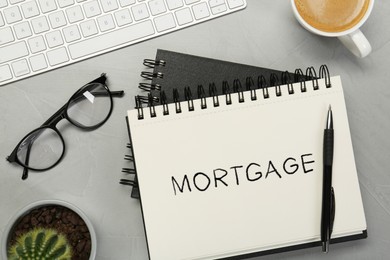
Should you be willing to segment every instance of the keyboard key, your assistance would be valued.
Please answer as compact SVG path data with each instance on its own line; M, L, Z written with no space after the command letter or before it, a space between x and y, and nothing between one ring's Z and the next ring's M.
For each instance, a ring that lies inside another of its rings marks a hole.
M7 0L0 0L0 8L6 7L8 4Z
M149 16L148 8L147 8L146 4L143 3L132 7L131 6L131 10L133 14L135 21L139 21L143 19L148 18Z
M24 1L26 0L9 0L9 3L13 5Z
M52 28L55 29L66 25L67 24L65 16L62 10L57 12L53 13L49 15L49 20Z
M195 3L201 1L199 0L185 0L185 2L187 5Z
M214 7L222 4L225 4L225 0L209 0L209 3L210 7Z
M179 10L175 12L175 15L179 25L182 25L190 23L194 20L193 19L191 12L189 8L185 8L180 10Z
M119 0L120 5L123 7L129 6L130 5L135 4L136 0Z
M0 11L0 27L5 25L5 23L2 15Z
M50 65L53 66L69 61L69 58L66 50L65 47L63 47L50 51L47 52L47 57Z
M152 15L158 15L163 13L166 12L166 8L163 0L152 0L148 2Z
M30 1L21 5L22 11L23 14L26 19L39 15L39 10L36 2L34 1Z
M45 16L39 16L41 17L34 18L31 22L34 32L37 34L44 32L49 30L49 25Z
M42 36L36 36L38 37L31 38L28 40L28 44L32 53L36 53L40 52L47 49L46 48L45 42Z
M0 82L1 82L12 79L13 77L10 69L8 65L3 65L5 66L0 66Z
M244 1L242 0L227 0L229 7L229 8L233 9L244 5Z
M27 74L31 72L30 71L27 61L24 59L17 61L12 63L12 68L14 73L16 77L19 77Z
M0 28L0 46L4 44L10 43L10 42L14 41L14 37L12 31L10 27Z
M1 48L0 49L0 64L6 62L16 59L21 58L28 55L29 53L25 42L23 41L8 45Z
M74 0L57 0L58 2L59 7L63 8L69 6L73 5L74 4Z
M71 7L67 9L66 10L66 15L70 23L73 23L78 22L84 19L84 16L81 7L78 5Z
M81 39L81 36L77 25L70 25L72 26L65 27L63 30L63 32L66 42L73 42L73 41Z
M115 28L115 24L113 19L110 13L106 15L102 16L97 19L98 24L101 31L103 32L114 29Z
M96 24L94 20L89 20L85 22L82 22L80 25L80 26L82 33L84 37L88 37L94 35L98 33L98 30Z
M84 4L83 5L84 10L87 18L93 17L101 14L101 11L98 2L95 0L96 1L91 1Z
M102 7L102 8L104 12L108 12L118 9L118 4L116 0L100 0Z
M169 9L172 10L179 8L183 6L183 0L168 0L166 1Z
M211 12L214 14L217 14L227 11L227 8L225 4L220 4L222 5L215 6L211 8Z
M38 0L42 13L47 13L53 11L57 9L57 6L55 0Z
M156 27L157 31L160 32L171 29L175 27L176 27L175 21L173 15L170 13L163 15L156 18L154 20Z
M125 9L115 12L115 19L117 23L118 26L121 26L129 24L132 22L131 15L129 9Z
M195 19L199 20L207 17L210 16L209 10L207 4L203 2L203 3L198 4L193 6L192 7L194 13Z
M52 48L57 47L64 44L64 42L60 31L58 29L57 31L53 31L45 35L47 42L49 48Z
M18 6L13 6L3 10L5 18L8 24L11 24L22 20L22 16Z
M151 21L146 21L129 26L113 31L76 43L69 45L70 56L74 59L93 54L104 50L110 48L135 41L154 34L154 29ZM112 44L113 38L115 40Z
M44 54L38 54L38 55L30 57L29 59L31 67L33 71L38 71L44 69L48 67L47 64Z
M16 36L18 39L22 39L28 37L32 35L32 32L30 26L28 22L24 22L14 25L14 29Z

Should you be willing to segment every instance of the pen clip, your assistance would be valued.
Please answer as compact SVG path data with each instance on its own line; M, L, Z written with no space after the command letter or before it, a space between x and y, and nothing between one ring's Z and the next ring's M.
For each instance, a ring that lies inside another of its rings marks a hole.
M335 217L336 204L335 203L335 196L333 186L331 189L331 211L329 232L329 236L331 236L333 230L333 226Z

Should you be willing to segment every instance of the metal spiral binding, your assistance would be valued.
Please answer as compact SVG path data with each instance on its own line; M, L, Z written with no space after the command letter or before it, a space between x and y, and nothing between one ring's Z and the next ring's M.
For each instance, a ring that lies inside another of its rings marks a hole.
M143 65L149 68L153 69L159 67L164 67L166 66L166 62L165 60L145 59L143 61ZM150 83L142 82L137 86L141 89L148 92L155 91L161 91L162 87L160 84L154 83ZM155 78L161 78L161 80L164 76L165 75L161 72L157 72L143 71L141 73L141 77L147 80L152 80ZM160 102L156 99L156 103Z
M146 59L144 59L143 64L143 65L148 67L151 68L155 68L157 66L164 66L166 65L166 61L162 60Z
M307 88L306 90L306 78L301 69L296 69L294 75L294 80L295 82L299 82L300 84L301 93L302 92L306 92Z
M173 101L174 99L176 113L180 113L182 112L181 107L181 105L179 97L179 93L177 89L174 89L173 92Z
M122 173L133 176L132 179L126 179L124 178L120 179L119 183L123 185L130 186L132 187L131 196L133 198L140 198L139 194L138 179L137 181L136 170L133 168L122 168ZM134 157L131 155L125 155L125 160L132 161L134 161ZM131 151L131 147L132 148L130 143L128 143L127 146Z
M251 95L251 100L253 101L257 100L257 95L255 90L256 88L254 81L252 77L247 77L246 80L246 90L249 91L250 91Z
M143 110L142 107L142 103L140 101L140 96L135 96L135 102L136 106L135 107L138 111L138 118L139 120L144 118Z
M269 98L269 94L268 87L265 77L262 75L261 74L258 78L258 88L263 90L263 95L264 99L265 99Z
M247 77L245 83L245 90L244 89L239 79L235 79L233 82L233 89L231 89L227 81L222 81L222 93L225 97L226 105L232 105L232 93L237 93L238 100L239 104L245 102L244 90L249 91L250 91L252 101L257 100L257 91L255 90L261 89L263 93L263 98L266 99L270 97L270 92L271 87L275 89L275 94L277 98L283 95L281 88L282 85L287 87L288 94L291 95L295 94L294 83L300 83L300 92L306 92L307 90L306 81L311 79L314 91L319 89L319 86L317 74L313 67L307 67L305 75L301 69L296 69L294 75L294 81L289 72L285 71L281 73L280 78L274 73L270 74L269 85L263 75L258 76L256 85L252 77ZM163 109L163 115L169 115L169 108L166 95L164 91L160 91L160 98L155 98L149 93L147 98L142 96L136 96L136 107L138 111L138 118L143 119L144 117L143 104L147 103L151 117L156 117L155 104L157 100L161 101ZM206 94L203 85L198 85L197 92L197 98L200 99L200 109L207 109L207 96L212 98L214 107L220 106L218 93L215 83L210 83L208 96ZM326 88L330 88L331 84L329 71L327 65L321 65L319 71L319 77L324 79ZM192 93L190 87L184 87L184 93L185 101L187 102L188 111L195 111ZM181 103L178 90L174 88L173 93L173 101L174 99L176 113L181 113L182 111Z
M304 75L301 69L296 69L294 75L294 82L300 82L301 92L306 92L306 85L305 81L311 79L313 82L314 91L318 89L318 80L316 70L312 67L308 67ZM165 60L145 59L144 58L143 65L154 70L153 72L147 71L141 72L141 77L151 81L156 78L163 79L165 74L155 69L157 68L166 66L167 62ZM269 86L275 87L276 96L281 96L282 94L280 87L282 85L287 84L289 94L294 94L295 92L290 75L287 71L282 72L280 82L277 74L271 74ZM233 89L231 92L227 81L222 82L222 93L228 96L227 104L231 104L231 100L230 93L237 92L239 97L239 102L243 102L243 95L242 91L235 91L239 88L240 81L233 82ZM139 88L147 92L158 91L162 91L162 85L155 83L149 83L143 82L139 84ZM258 79L257 89L262 89L264 98L269 98L269 90L265 78L260 75ZM327 88L331 86L328 68L326 65L322 65L319 70L320 78L325 78ZM251 92L251 100L256 100L257 98L252 78L248 76L246 83L246 90ZM150 100L150 96L141 96L140 101L144 104L149 104ZM161 101L160 98L153 94L153 103L158 105ZM202 101L202 109L206 105L203 98ZM177 101L179 100L178 93L174 93ZM175 102L176 106L180 106L178 102ZM182 109L177 107L178 111ZM215 90L215 94L219 92ZM192 106L190 106L191 110L192 112ZM189 102L189 99L185 100Z
M135 174L136 173L135 169L129 168L122 168L122 172L128 174Z
M293 94L295 93L292 82L290 75L288 72L289 71L284 71L286 72L282 72L281 77L282 86L283 85L287 85L288 92L289 94Z
M161 100L157 97L149 97L149 95L147 96L137 95L138 101L141 105L144 104L149 104L151 98L153 103L154 104L161 102L159 101Z
M233 91L238 94L238 98L240 104L241 103L245 102L243 90L240 80L236 79L233 82Z
M134 157L130 155L125 155L124 159L130 161L134 161Z
M198 90L197 88L198 96L198 97L201 101L201 109L207 109L206 96L204 89L202 85L198 85Z
M311 78L313 83L313 86L314 90L318 90L319 89L318 80L315 69L311 66L306 69L306 76L307 78Z
M232 104L231 96L230 87L227 81L223 81L222 86L222 93L225 95L226 99L226 105L228 105Z
M154 78L163 78L164 76L165 75L161 72L154 72L142 71L141 73L141 77L145 78L143 79L152 80Z
M275 87L276 96L278 97L282 95L281 89L278 77L277 76L275 73L272 73L270 77L270 85Z
M161 90L161 86L160 84L146 83L139 83L139 88L145 91L149 91L149 92L153 90L157 90L159 91Z
M152 117L156 117L155 105L154 104L152 95L149 92L148 97L148 105L150 112L150 116Z
M160 97L161 103L163 107L163 115L169 115L169 111L168 106L166 99L166 95L164 91L163 90L160 94Z
M325 65L321 65L319 71L319 76L320 78L324 78L325 80L325 82L326 88L330 88L331 87L330 74L327 66Z
M209 86L209 96L212 97L213 101L213 103L214 107L218 107L219 105L219 99L217 93L217 91L215 83L210 83Z
M194 107L192 95L191 90L189 87L185 87L184 91L185 95L185 99L188 103L188 107L189 111L194 111Z

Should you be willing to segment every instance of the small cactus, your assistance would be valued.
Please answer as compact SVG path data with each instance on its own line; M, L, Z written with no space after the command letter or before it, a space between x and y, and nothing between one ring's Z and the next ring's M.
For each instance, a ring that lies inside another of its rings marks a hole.
M72 256L72 252L71 247L68 243L64 235L57 233L57 231L50 229L37 228L24 234L18 238L16 242L9 250L8 254L9 260L23 260L28 259L41 260L45 259L50 260L54 259L63 260L70 260Z

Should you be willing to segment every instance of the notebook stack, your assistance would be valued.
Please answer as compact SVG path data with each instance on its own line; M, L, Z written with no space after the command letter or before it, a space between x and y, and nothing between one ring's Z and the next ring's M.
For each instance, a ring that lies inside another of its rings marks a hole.
M321 66L317 74L313 68L308 68L304 74L301 70L290 73L204 58L162 50L158 50L155 60L145 60L145 64L153 67L153 71L141 74L152 82L141 82L141 88L149 90L148 96L136 96L136 107L128 111L127 118L135 176L133 189L138 191L132 195L140 198L149 255L149 259L238 259L320 245L320 232L323 168L323 136L328 107L331 105L333 112L334 135L333 186L335 193L336 208L331 243L366 238L366 223L354 158L341 79L338 75L331 77L326 66Z

